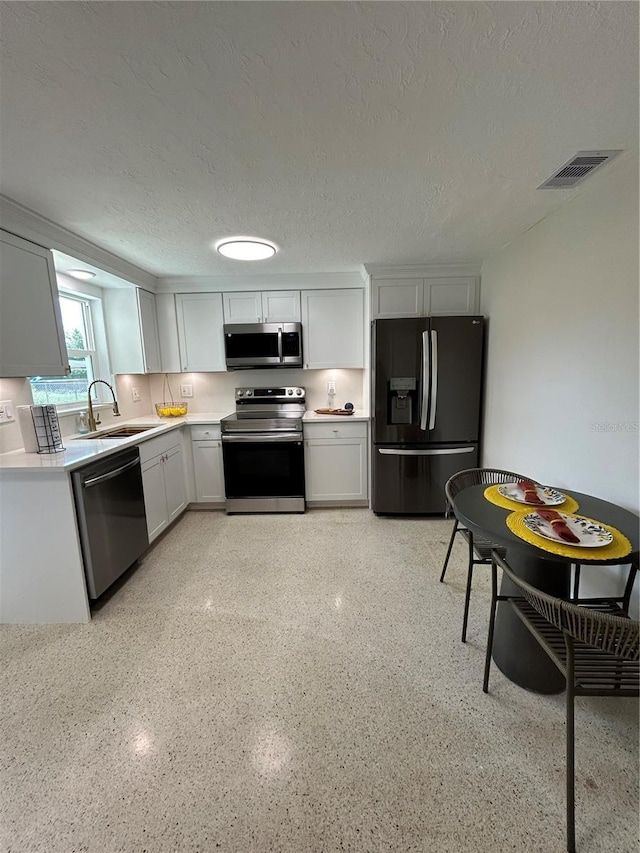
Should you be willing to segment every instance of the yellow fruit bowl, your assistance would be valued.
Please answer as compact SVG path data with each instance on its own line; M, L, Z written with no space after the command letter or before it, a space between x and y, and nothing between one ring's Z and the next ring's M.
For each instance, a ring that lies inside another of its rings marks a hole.
M156 414L160 417L177 417L186 416L188 409L188 403L165 402L163 403L155 403Z

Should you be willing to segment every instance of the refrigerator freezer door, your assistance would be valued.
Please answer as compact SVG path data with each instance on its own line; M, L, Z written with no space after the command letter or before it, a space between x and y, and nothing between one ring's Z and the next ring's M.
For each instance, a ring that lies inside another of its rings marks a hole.
M429 427L422 441L430 443L439 442L456 443L477 441L479 437L482 382L484 325L482 317L466 316L441 316L431 318L431 360L432 373L430 387Z
M395 443L413 442L424 443L430 441L428 434L420 425L422 419L427 416L428 397L424 392L423 375L425 370L423 345L423 335L428 339L429 318L424 318L375 320L372 324L372 355L371 359L373 415L372 424L372 437L374 442ZM400 407L411 410L411 422L396 417ZM407 396L400 404L395 398L399 396ZM426 377L428 383L428 365Z
M413 445L391 446L373 445L373 470L372 511L381 514L442 514L445 510L444 486L449 477L463 469L478 467L478 446L474 444L460 446L419 446Z

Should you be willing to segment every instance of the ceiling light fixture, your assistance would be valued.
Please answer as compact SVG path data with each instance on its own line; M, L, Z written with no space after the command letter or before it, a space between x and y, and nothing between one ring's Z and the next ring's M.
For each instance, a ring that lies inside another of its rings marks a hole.
M95 277L96 273L86 270L75 270L67 270L67 274L79 280L87 281Z
M216 246L216 250L222 255L228 258L248 261L261 260L269 258L276 254L277 250L275 246L265 241L261 240L238 238L234 238L220 243Z

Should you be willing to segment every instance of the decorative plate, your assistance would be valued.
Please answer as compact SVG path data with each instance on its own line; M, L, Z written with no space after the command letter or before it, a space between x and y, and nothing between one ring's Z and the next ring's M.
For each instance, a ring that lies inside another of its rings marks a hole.
M546 506L558 506L562 504L566 501L566 496L560 492L552 488L543 486L539 484L535 484L536 488L536 493ZM498 493L504 497L523 504L536 506L523 498L522 492L517 483L507 483L498 486Z
M567 526L579 539L579 543L569 543L564 540L556 533L551 524L536 513L531 513L524 516L523 521L526 527L532 532L552 541L571 546L594 548L606 546L613 541L613 534L603 526L584 517L559 513Z

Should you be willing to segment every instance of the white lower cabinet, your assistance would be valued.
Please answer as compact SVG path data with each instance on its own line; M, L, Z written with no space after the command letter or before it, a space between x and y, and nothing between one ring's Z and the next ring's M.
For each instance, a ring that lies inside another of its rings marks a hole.
M140 444L142 476L149 541L151 542L182 513L187 504L180 430L176 430L164 435Z
M196 502L207 503L221 503L225 501L224 478L219 424L210 426L200 426L191 428Z
M351 506L368 504L368 462L367 422L344 423L333 421L325 423L312 423L304 424L306 499L308 503Z

